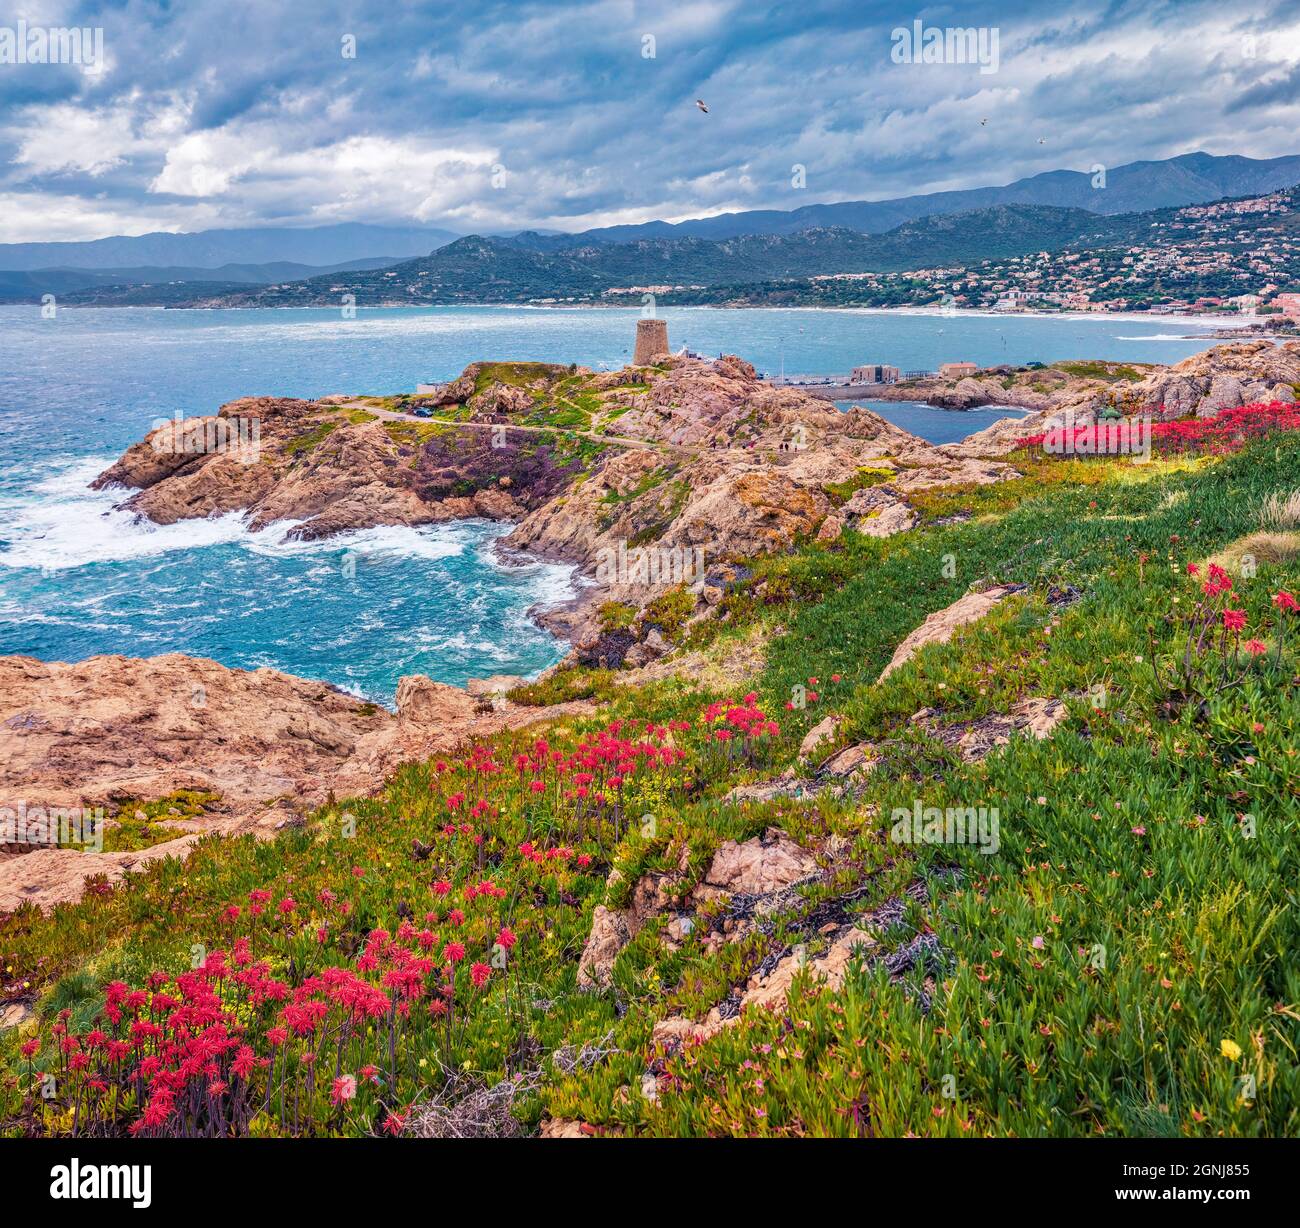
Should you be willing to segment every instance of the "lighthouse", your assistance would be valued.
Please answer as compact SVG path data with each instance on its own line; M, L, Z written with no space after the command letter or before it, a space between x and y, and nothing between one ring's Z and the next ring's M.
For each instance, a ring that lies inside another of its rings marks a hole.
M638 366L650 365L660 359L670 355L666 320L654 318L640 318L637 323L637 329L633 365Z

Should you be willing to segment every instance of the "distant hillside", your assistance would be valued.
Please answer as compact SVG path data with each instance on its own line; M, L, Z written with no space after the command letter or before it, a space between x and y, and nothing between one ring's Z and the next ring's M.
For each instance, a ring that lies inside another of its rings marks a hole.
M69 304L101 302L115 304L147 300L176 302L203 294L235 292L248 285L262 285L346 271L382 269L400 262L401 258L380 256L323 267L281 261L267 264L228 264L212 269L181 266L102 269L55 268L26 271L0 271L0 303L38 302L46 294L55 294Z
M874 201L856 201L810 205L790 211L747 211L674 223L653 222L588 230L577 238L599 242L626 242L638 239L696 237L717 239L746 234L789 234L811 227L844 227L868 233L883 233L915 218L1002 205L1039 205L1083 209L1099 214L1114 215L1264 193L1300 183L1300 155L1261 160L1196 152L1165 160L1136 162L1107 169L1105 189L1093 188L1091 172L1055 170L1019 180L1005 186L926 194Z
M25 271L50 268L104 269L183 266L206 270L209 278L222 265L291 262L320 268L387 255L398 258L424 255L457 237L454 233L437 228L369 225L356 222L309 228L276 228L211 230L192 233L154 233L138 236L116 236L84 242L26 243L0 244L0 270Z
M1017 206L1003 206L964 214L922 219L875 237L841 227L808 229L793 235L744 236L718 241L690 238L639 241L623 244L590 243L578 237L525 234L506 239L469 235L426 256L374 272L321 277L230 296L228 306L334 305L344 293L355 294L358 305L533 301L539 299L591 299L612 288L661 284L703 286L811 276L833 272L893 271L1057 248L1092 234L1110 238L1124 227L1083 210Z

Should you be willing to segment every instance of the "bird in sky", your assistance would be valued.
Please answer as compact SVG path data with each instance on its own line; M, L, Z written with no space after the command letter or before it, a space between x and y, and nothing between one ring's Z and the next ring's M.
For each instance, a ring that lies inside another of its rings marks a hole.
M987 117L985 118L981 118L980 122L981 126L985 126L988 121Z
M1037 143L1041 145L1046 144L1046 138L1039 137Z
M700 111L707 114L709 112L709 108L702 99L696 99L696 105Z

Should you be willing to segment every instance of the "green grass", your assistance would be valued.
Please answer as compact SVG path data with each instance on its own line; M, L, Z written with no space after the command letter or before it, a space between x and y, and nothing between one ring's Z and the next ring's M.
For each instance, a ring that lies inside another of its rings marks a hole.
M853 477L842 482L829 484L824 487L825 492L837 506L843 505L858 490L883 484L897 475L897 470L891 467L861 467Z
M1052 368L1076 377L1103 380L1107 382L1129 381L1134 382L1142 379L1146 371L1134 365L1101 361L1064 361L1052 364Z
M104 835L103 852L136 851L184 836L186 829L168 825L178 821L202 818L220 798L218 793L189 790L181 790L161 798L150 800L130 800L118 803L112 826L108 826Z
M309 430L297 436L286 444L285 451L290 457L297 457L314 449L339 427L340 422L336 419L322 421Z
M781 737L753 764L696 735L677 735L687 757L676 774L633 774L619 818L581 819L573 799L523 792L510 765L544 734L551 747L573 748L611 719L697 720L713 694L691 679L620 688L609 671L563 670L510 696L537 705L589 697L606 705L600 715L498 736L492 752L506 770L481 786L499 812L484 823L485 842L437 842L448 795L470 778L423 763L403 767L376 798L340 800L273 842L205 840L184 864L169 860L44 916L28 906L0 922L5 995L37 994L45 1025L65 1008L78 1029L92 1024L102 984L191 968L194 947L226 947L246 923L274 974L297 981L327 963L352 964L371 927L396 931L406 913L447 912L428 888L440 876L461 888L486 876L506 890L504 901L464 904L472 959L504 918L521 937L508 974L490 979L455 1034L413 1022L374 1096L396 1110L438 1084L438 1062L490 1084L528 1065L542 1070L542 1088L516 1108L527 1124L551 1114L630 1134L1031 1135L1295 1135L1300 1129L1300 920L1297 916L1297 626L1278 653L1282 615L1270 595L1300 586L1296 559L1260 563L1256 575L1234 577L1234 602L1271 650L1248 666L1239 685L1166 704L1150 660L1180 651L1179 619L1199 593L1187 570L1253 530L1262 498L1294 487L1300 442L1263 443L1211 463L1030 462L1016 482L925 495L921 528L883 541L855 536L758 562L715 619L686 638L693 647L760 632L768 643L762 675L739 685L781 722ZM777 825L806 846L840 847L829 875L735 942L710 944L697 932L674 946L654 920L619 954L609 991L577 993L576 966L596 905L625 906L641 873L679 873L678 894L700 879L720 841L754 836ZM679 1012L700 1020L785 949L823 947L819 908L857 915L903 900L838 992L804 981L780 1010L755 1013L660 1065L657 1104L640 1096L655 1021ZM880 762L857 795L734 806L721 800L732 786L794 769L801 736L829 712L844 718L837 743L872 742ZM924 706L945 723L975 720L1034 696L1064 698L1070 715L1048 741L1018 740L970 764L909 719ZM917 805L997 808L1000 846L993 856L963 845L901 845L890 839L892 811ZM987 617L876 683L895 646L930 613L990 581L1026 586ZM26 1068L9 1033L0 1039L0 1119L6 1132L68 1132L64 1106L23 1107ZM223 910L255 888L293 894L303 915L296 923L223 922ZM583 850L592 863L544 869L516 856L521 841ZM334 1115L315 1088L315 1129L366 1134L375 1121L361 1112ZM573 1070L551 1058L561 1046L598 1045L606 1055ZM904 955L925 938L929 953L891 976L880 957ZM345 919L315 901L326 885L353 905ZM438 843L430 863L411 858L412 838ZM384 1049L379 1032L355 1038L360 1050ZM819 698L787 710L798 685ZM273 1113L258 1131L294 1132Z

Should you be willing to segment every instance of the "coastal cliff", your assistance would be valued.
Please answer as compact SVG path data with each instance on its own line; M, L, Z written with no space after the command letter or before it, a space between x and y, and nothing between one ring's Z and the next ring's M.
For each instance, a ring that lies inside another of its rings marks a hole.
M602 372L537 363L476 363L436 394L422 397L331 397L316 401L248 397L223 406L216 417L165 424L129 450L96 480L96 487L131 489L121 506L161 524L241 510L254 530L289 521L291 536L312 539L382 524L420 525L476 516L514 523L503 549L573 563L588 573L621 551L696 552L711 572L745 558L789 550L800 538L835 536L846 523L841 507L861 486L877 487L869 511L874 521L886 510L905 519L908 494L942 485L987 483L1013 474L1006 464L950 455L862 408L843 413L795 389L772 387L743 360L673 357L653 366ZM593 635L596 599L631 603L639 610L682 577L612 577L573 608L551 614L549 624L578 640ZM231 438L256 439L256 447L206 448L218 426Z
M1068 417L1077 425L1089 425L1106 415L1148 414L1160 419L1208 418L1224 410L1251 404L1296 401L1300 387L1300 342L1251 341L1217 345L1170 366L1108 362L1064 362L1051 367L1013 370L998 368L956 381L923 380L893 386L887 394L890 399L924 400L953 409L968 409L986 405L1008 405L1034 411L1022 420L1002 420L944 450L952 455L994 457L1011 452L1022 437L1058 426Z
M909 531L921 520L917 503L933 492L970 490L1018 475L1001 457L1038 423L1056 421L1068 409L1087 419L1105 405L1170 405L1188 414L1262 393L1280 400L1300 378L1300 346L1224 345L1133 382L1096 363L1074 376L1055 368L1017 384L1018 394L1051 402L1030 418L1001 422L957 445L934 447L865 409L840 411L797 389L772 387L741 359L670 358L654 366L602 372L537 363L476 363L437 393L410 397L245 398L223 406L216 416L160 426L96 479L96 487L126 490L122 506L160 524L232 512L245 513L254 529L288 521L295 536L316 539L354 528L484 517L512 523L503 550L568 561L587 574L579 600L537 616L574 645L562 666L616 671L623 688L685 672L736 680L755 664L753 645L720 660L676 650L688 630L718 619L757 559L839 542L847 532L881 538ZM337 792L365 794L403 762L448 750L465 738L590 710L589 691L513 678L456 689L419 676L402 679L394 714L326 686L265 669L248 672L174 655L141 660L103 656L71 666L0 658L4 777L34 805L133 808L136 800L192 795L213 799L180 820L176 840L210 832L269 834ZM97 864L59 850L43 883L26 883L4 898L69 899ZM970 396L1009 390L988 375L960 382ZM672 565L639 566L648 550Z

